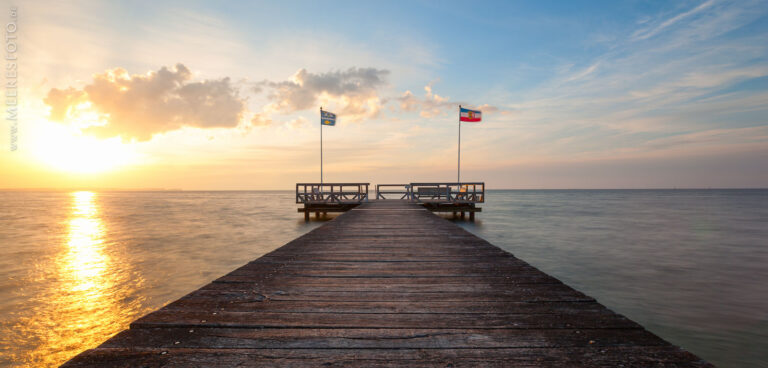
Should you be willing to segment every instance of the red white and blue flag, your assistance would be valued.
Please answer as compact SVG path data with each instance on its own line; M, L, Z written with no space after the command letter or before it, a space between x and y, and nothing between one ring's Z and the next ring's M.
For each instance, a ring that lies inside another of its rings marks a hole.
M482 118L481 115L481 111L479 110L473 110L460 107L460 121L465 122L480 122Z

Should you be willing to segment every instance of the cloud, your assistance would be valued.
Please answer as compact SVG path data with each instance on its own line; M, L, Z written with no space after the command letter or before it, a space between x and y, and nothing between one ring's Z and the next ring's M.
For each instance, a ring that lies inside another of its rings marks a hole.
M501 112L503 115L511 112L507 110L500 110L498 107L487 104L482 104L484 105L477 106L476 109L480 110L485 113L490 113Z
M254 126L267 126L272 124L272 120L264 114L257 113L255 114L254 114L251 120L251 125Z
M670 148L678 148L685 145L707 146L712 145L718 145L722 146L735 144L748 143L762 143L768 140L768 126L759 126L755 127L731 128L719 128L676 135L662 137L645 142L643 146L654 150Z
M72 110L81 104L87 101L87 97L86 92L69 87L69 88L64 90L54 89L50 90L47 96L43 101L51 107L50 116L51 120L61 121L65 120Z
M406 90L403 94L394 100L399 101L401 110L408 112L418 111L420 116L424 118L431 118L457 109L460 104L468 107L472 107L468 104L455 101L450 101L450 97L441 96L433 91L434 80L424 87L425 94L423 98L416 97L410 90ZM495 112L500 110L497 107L486 104L476 107L486 112Z
M415 111L420 108L421 102L410 90L406 90L397 100L400 101L400 106L401 110L406 111Z
M595 72L599 66L600 62L596 62L579 72L567 77L565 81L568 82L579 80L583 79L589 76Z
M538 132L548 142L563 136L586 135L578 129L598 132L604 137L569 146L585 151L604 146L607 152L615 141L627 146L637 146L658 136L701 131L726 126L753 126L765 123L756 112L765 110L765 105L757 102L764 88L754 86L768 74L768 67L763 59L768 48L762 40L765 32L752 32L749 27L766 12L755 3L705 2L689 11L678 13L685 16L653 16L654 20L633 28L627 37L619 38L609 49L591 59L578 61L583 67L574 70L572 61L550 80L526 91L520 101L504 106L515 110L515 121ZM652 29L665 37L655 37L652 42L637 42L637 35L649 35ZM740 30L727 36L723 34L734 30Z
M661 32L667 28L677 23L686 18L696 14L710 7L714 4L714 0L709 0L688 11L681 13L666 20L655 26L636 31L633 35L633 39L638 40L645 40Z
M400 102L400 108L404 111L419 111L419 116L426 118L430 118L441 114L456 104L449 102L449 97L443 97L433 92L433 85L435 81L428 83L424 88L425 92L424 98L418 98L409 90L405 91L400 97L396 99Z
M300 116L286 123L287 126L291 129L301 129L307 126L308 120L305 118Z
M138 74L130 75L125 69L117 68L95 75L92 82L81 89L71 88L50 90L44 102L51 107L50 119L56 121L82 121L85 116L90 120L86 132L101 137L119 137L141 141L150 140L154 134L179 129L185 126L201 128L237 127L245 111L245 101L239 97L237 89L232 86L228 78L192 82L192 72L182 64L178 64L172 69L163 67L157 71L142 75Z
M353 68L347 70L316 74L303 69L295 73L291 80L279 82L262 82L262 85L273 89L270 98L274 101L266 109L289 113L308 109L319 108L320 104L337 104L337 113L351 120L357 120L364 117L373 117L377 115L381 107L381 100L378 93L378 89L386 84L386 78L390 71L373 68Z

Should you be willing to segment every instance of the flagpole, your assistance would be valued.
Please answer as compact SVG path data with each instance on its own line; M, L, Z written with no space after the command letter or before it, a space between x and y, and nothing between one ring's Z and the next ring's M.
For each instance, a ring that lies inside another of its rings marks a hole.
M321 162L320 173L321 178L320 182L321 186L320 190L322 191L323 177L323 145L322 141L323 141L322 133L323 129L322 116L322 106L320 107L321 119L320 142L320 154Z
M461 134L461 105L459 105L460 109L459 119L458 124L458 155L457 174L457 183L460 187L460 154Z

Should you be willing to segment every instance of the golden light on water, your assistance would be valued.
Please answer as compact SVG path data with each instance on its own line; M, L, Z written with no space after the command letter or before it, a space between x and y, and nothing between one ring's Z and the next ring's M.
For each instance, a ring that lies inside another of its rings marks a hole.
M93 291L97 293L109 286L109 281L104 278L105 269L110 261L102 250L103 246L104 230L103 225L98 217L98 211L93 201L94 194L90 192L74 192L73 196L74 201L73 212L74 217L69 220L69 227L68 252L64 266L72 282L71 287L72 291L85 292Z
M46 289L40 292L41 309L34 314L22 319L17 328L27 337L33 336L38 346L22 359L31 366L57 366L82 351L96 346L112 335L127 327L130 322L135 319L141 308L141 298L132 298L141 283L141 278L132 278L129 271L118 258L121 253L109 248L108 231L101 217L98 202L98 195L90 191L71 192L71 208L67 223L67 233L60 251L51 263L51 272L43 277L49 278Z

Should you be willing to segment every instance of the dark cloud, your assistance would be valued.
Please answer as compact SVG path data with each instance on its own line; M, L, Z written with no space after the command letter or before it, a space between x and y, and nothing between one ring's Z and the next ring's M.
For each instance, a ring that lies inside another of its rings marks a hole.
M377 89L386 84L386 78L390 71L372 68L351 68L344 71L339 71L317 74L311 73L304 69L299 70L290 81L274 82L263 82L262 85L273 89L270 97L274 102L270 106L272 110L283 112L293 112L315 108L319 108L320 100L325 99L334 103L341 109L337 113L351 117L375 116L381 108L381 101Z
M192 75L188 68L178 63L172 70L163 66L160 70L143 75L130 75L120 67L94 76L93 82L82 89L52 89L43 101L51 107L50 119L58 121L65 121L85 112L96 112L104 124L88 127L86 131L98 136L105 137L121 136L126 139L149 140L153 134L179 129L184 126L203 128L226 127L234 127L238 125L245 110L245 101L239 97L238 92L231 84L229 78L191 82Z

